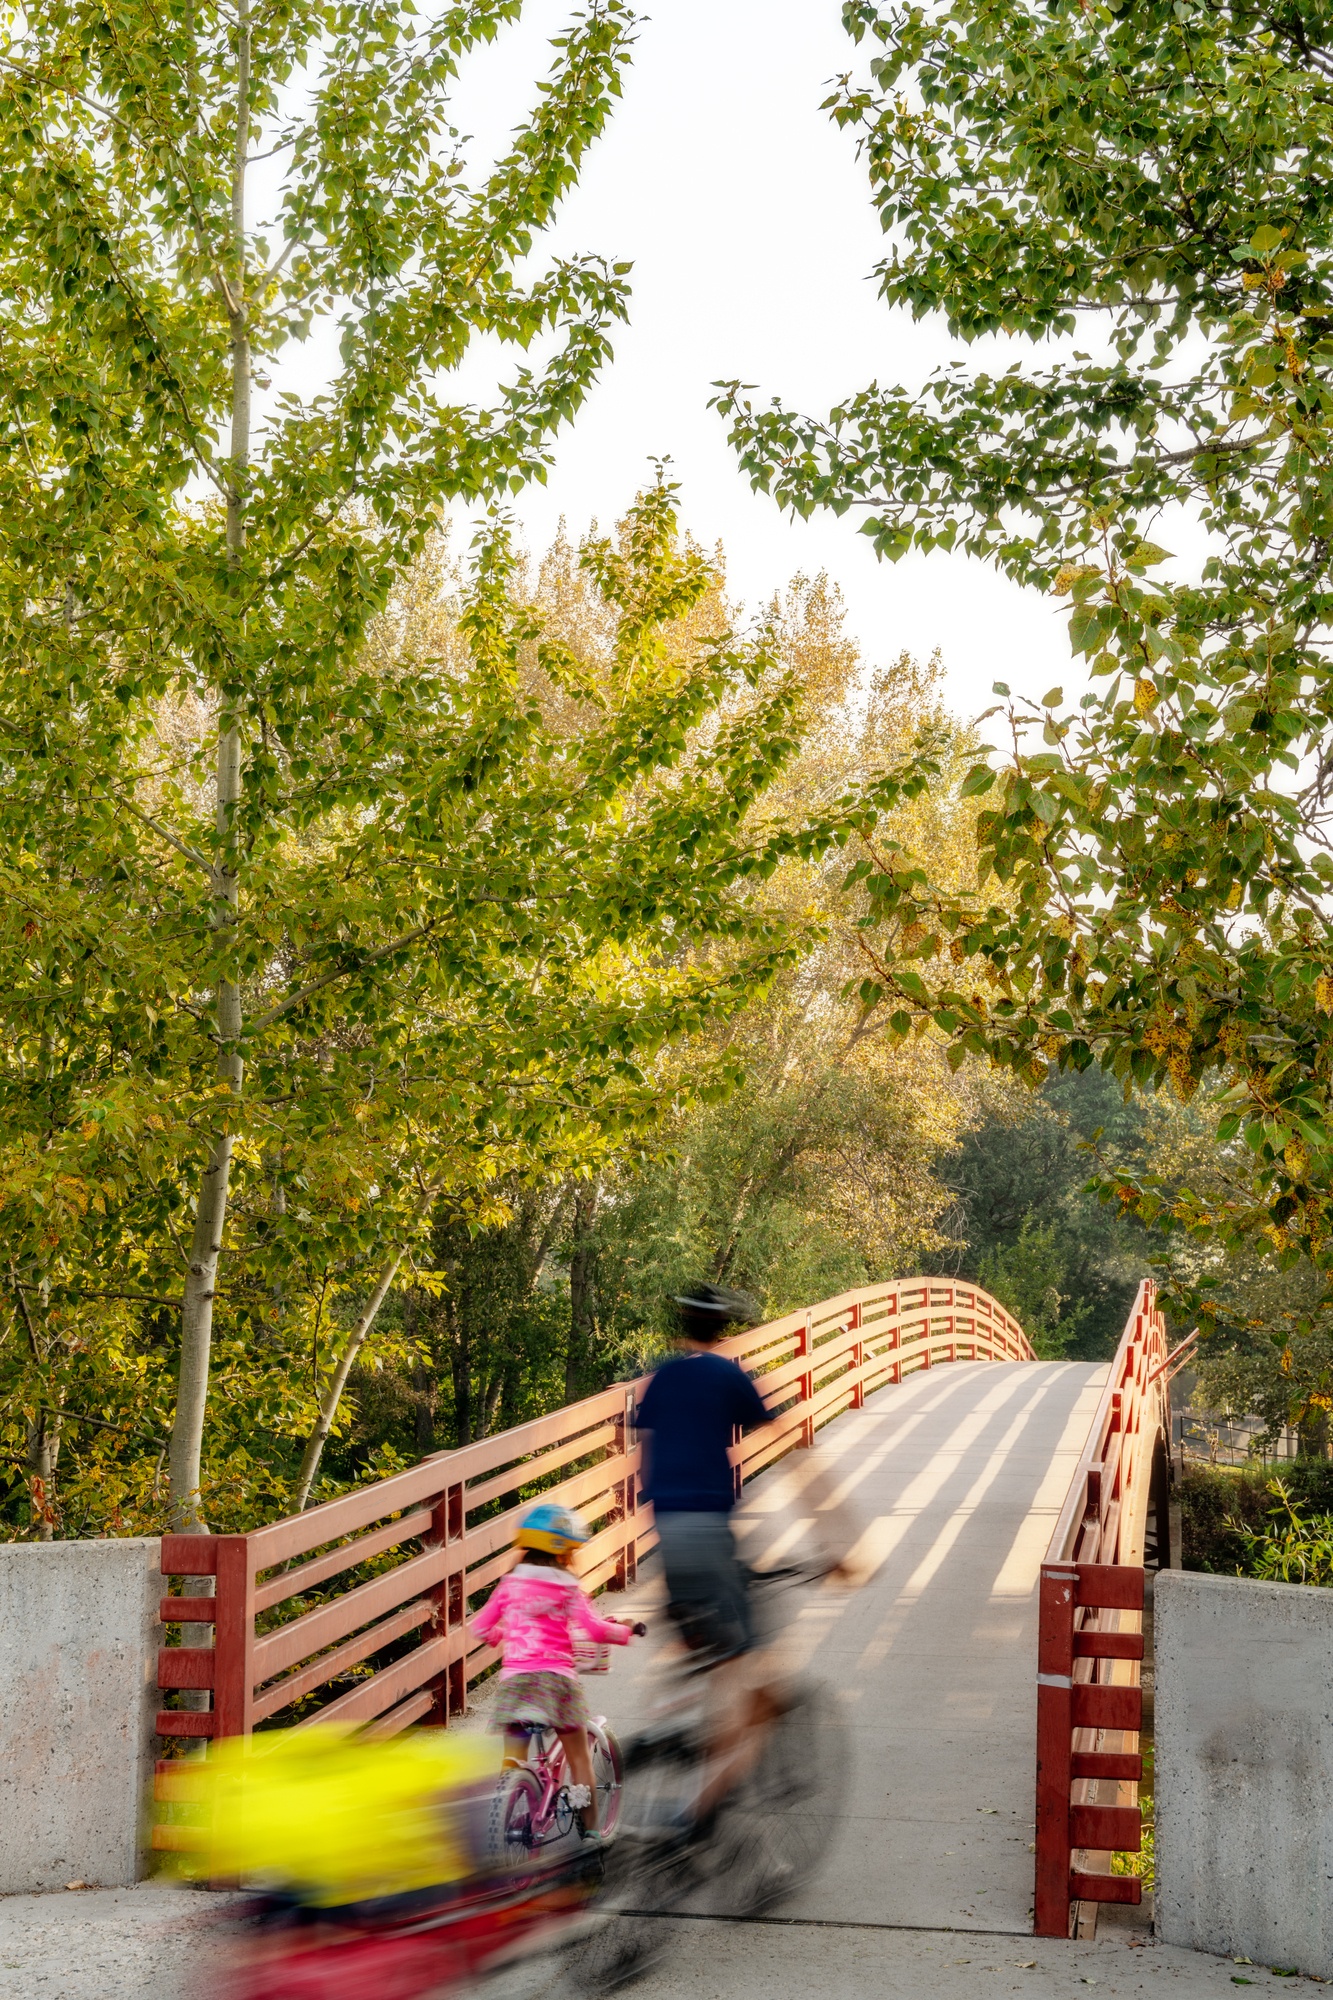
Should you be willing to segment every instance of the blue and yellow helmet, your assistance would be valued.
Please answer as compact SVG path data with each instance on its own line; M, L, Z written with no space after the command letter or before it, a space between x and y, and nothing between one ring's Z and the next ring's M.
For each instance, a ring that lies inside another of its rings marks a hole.
M533 1548L560 1556L589 1541L591 1532L583 1518L571 1509L557 1503L538 1503L522 1518L515 1537L515 1545L520 1548Z

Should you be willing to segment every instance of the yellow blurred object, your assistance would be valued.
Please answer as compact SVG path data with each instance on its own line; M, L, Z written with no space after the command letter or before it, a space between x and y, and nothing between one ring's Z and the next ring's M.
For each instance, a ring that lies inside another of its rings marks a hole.
M181 1856L176 1865L188 1875L219 1879L253 1878L297 1891L309 1902L328 1907L460 1880L473 1870L466 1825L469 1800L498 1775L502 1746L499 1738L428 1730L376 1741L335 1726L318 1726L220 1741L191 1772L190 1790L206 1810L199 1851Z

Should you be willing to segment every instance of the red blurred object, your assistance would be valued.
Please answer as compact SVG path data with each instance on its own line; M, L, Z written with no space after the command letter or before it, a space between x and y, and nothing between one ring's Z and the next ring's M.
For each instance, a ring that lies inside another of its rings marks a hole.
M350 1910L315 1910L286 1898L260 1899L227 1955L221 1991L226 2000L420 2000L463 1985L529 1949L548 1944L585 1911L600 1886L603 1872L600 1850L576 1858L467 1885L467 1890L445 1889L392 1899L392 1907L369 1905Z

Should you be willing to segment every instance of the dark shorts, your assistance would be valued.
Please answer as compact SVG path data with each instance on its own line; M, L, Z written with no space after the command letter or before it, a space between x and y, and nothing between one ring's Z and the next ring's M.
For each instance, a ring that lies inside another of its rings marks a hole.
M669 1613L689 1649L727 1659L749 1651L757 1643L750 1594L750 1572L739 1556L728 1515L717 1513L665 1513L654 1516L664 1563Z
M579 1679L550 1670L520 1673L499 1681L492 1716L494 1725L501 1728L526 1722L537 1722L561 1731L589 1727L590 1714L584 1689Z

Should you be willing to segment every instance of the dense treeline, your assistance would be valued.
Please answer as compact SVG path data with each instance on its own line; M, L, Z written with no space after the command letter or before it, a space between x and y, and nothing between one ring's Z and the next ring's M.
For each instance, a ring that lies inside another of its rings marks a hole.
M478 559L455 558L443 533L427 539L350 665L362 686L412 689L412 741L358 820L309 816L268 868L267 895L282 899L316 866L310 927L365 924L360 882L379 894L412 850L402 800L418 782L459 788L446 845L456 875L470 838L477 842L470 967L424 981L401 961L393 983L286 1036L234 1159L226 1250L213 1307L213 1382L200 1459L200 1501L215 1526L262 1518L429 1450L483 1436L637 1368L664 1340L671 1292L700 1270L748 1288L771 1310L920 1263L946 1242L940 1161L988 1098L983 1080L948 1068L937 1036L902 1036L885 1007L858 997L862 909L846 882L865 843L929 836L966 866L969 811L882 776L911 744L929 740L941 769L964 758L968 743L939 707L932 668L866 674L828 581L800 579L742 630L719 565L678 533L671 490L659 482L611 536L559 542L530 574L492 537ZM24 1112L4 1152L11 1338L2 1349L10 1530L74 1533L161 1525L174 1506L166 1448L184 1349L169 1297L189 1194L164 1189L173 1091L194 1087L172 1054L86 1041L88 989L61 999L51 962L39 968L54 1069L12 1068L9 1103ZM138 766L123 775L132 812L196 765L210 724L205 708L160 695L128 713ZM139 852L121 913L120 1005L160 1009L163 971ZM282 945L241 989L247 1005L293 975ZM65 1158L43 1157L33 1132L61 1106ZM34 1008L32 987L15 982L11 1019ZM343 1006L368 955L347 963ZM72 869L77 819L56 859ZM495 906L506 871L517 909ZM420 869L441 835L428 820Z

